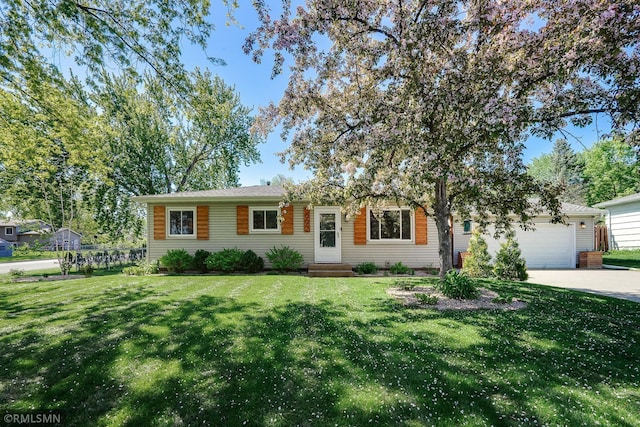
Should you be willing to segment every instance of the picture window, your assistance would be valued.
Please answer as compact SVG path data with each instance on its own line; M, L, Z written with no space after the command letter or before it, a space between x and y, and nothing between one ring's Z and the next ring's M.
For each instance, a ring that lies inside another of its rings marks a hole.
M169 236L193 236L195 228L195 211L192 209L185 209L181 210L173 209L169 209Z
M373 211L369 211L369 239L373 241L412 241L412 226L411 211L408 209L390 209L388 210L383 210L379 216L376 216Z

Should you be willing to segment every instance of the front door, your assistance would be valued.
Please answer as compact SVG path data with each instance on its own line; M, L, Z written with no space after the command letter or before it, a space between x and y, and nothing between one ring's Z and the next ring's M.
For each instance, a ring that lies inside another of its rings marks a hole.
M341 215L339 207L315 207L314 212L315 248L315 263L341 263Z

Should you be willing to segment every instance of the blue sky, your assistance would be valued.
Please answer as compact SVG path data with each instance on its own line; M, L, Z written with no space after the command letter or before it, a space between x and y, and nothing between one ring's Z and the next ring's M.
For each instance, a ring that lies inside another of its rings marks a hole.
M206 52L199 48L186 46L183 49L183 61L190 70L196 67L207 68L224 79L227 84L234 86L241 97L243 104L253 108L256 114L259 106L267 105L270 101L278 102L287 84L286 73L271 80L271 71L272 59L269 52L265 56L262 64L256 64L241 49L247 35L258 26L257 13L246 1L234 12L240 27L236 25L226 26L226 9L224 5L214 1L212 5L212 19L217 29L212 33ZM279 174L292 177L297 181L305 179L311 173L299 167L292 171L287 164L282 164L275 153L282 151L288 146L287 142L281 140L279 132L275 131L270 134L265 143L259 146L262 163L241 168L240 182L243 186L260 184L260 180L267 180ZM575 151L581 151L586 147L590 147L598 138L595 126L583 129L570 129L571 133L580 139L567 138ZM527 140L527 148L525 152L525 163L543 153L552 152L553 141L533 139ZM222 58L227 66L213 66L206 57ZM609 129L604 118L600 118L599 130L601 134Z

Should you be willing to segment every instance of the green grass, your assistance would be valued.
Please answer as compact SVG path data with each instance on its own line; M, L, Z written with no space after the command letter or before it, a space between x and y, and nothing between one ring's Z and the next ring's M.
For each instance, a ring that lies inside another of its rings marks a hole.
M603 254L603 263L605 264L621 266L633 268L640 268L640 248L635 250L615 250L609 251Z
M396 282L390 278L310 279L302 276L184 276L140 277L108 276L66 281L0 284L0 413L61 411L64 425L223 425L286 426L296 425L509 426L532 425L640 425L640 305L632 302L536 285L486 281L484 285L529 302L528 308L515 312L442 312L404 308L384 292Z
M18 250L13 252L13 256L9 257L0 257L0 263L37 260L46 259L56 259L57 255L55 251L22 251Z

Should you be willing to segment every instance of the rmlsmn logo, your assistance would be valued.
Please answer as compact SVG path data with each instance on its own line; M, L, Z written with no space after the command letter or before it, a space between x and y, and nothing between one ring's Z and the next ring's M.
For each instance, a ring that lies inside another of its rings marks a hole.
M62 417L60 413L14 413L10 414L5 414L3 418L4 423L9 424L18 424L16 425L25 424L29 425L40 424L60 424L62 420Z

